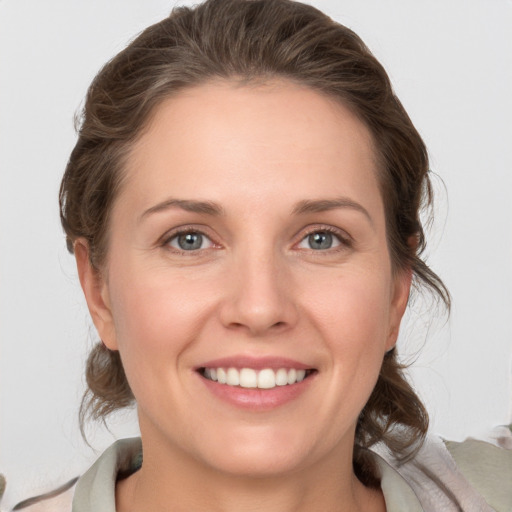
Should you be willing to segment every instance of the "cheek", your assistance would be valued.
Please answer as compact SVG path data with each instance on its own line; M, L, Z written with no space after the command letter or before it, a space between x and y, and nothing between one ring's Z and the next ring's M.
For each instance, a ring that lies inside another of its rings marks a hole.
M391 279L387 279L384 274L378 272L368 273L353 272L340 274L339 277L327 276L323 283L317 279L303 294L309 296L309 307L314 317L317 328L325 333L329 340L336 345L350 347L356 350L364 345L377 345L387 337L389 329L391 293Z
M192 283L173 273L154 270L150 271L138 269L137 271L122 271L114 273L111 280L111 294L113 315L118 346L128 373L132 363L139 368L146 366L155 369L169 362L168 356L174 358L177 365L180 353L197 338L200 328L199 318L203 317L211 301L211 289L203 283L198 282ZM123 279L126 275L130 276L129 280Z
M190 350L199 339L205 316L211 297L203 285L184 282L180 277L166 272L148 272L140 270L125 274L133 277L127 281L112 276L111 287L114 320L118 346L127 378L138 405L139 413L148 414L160 411L154 418L156 424L163 418L175 420L178 412L183 410L180 404L189 403L192 398L185 379L190 371Z
M377 380L385 350L390 328L390 280L376 277L383 274L370 275L352 274L342 276L325 283L324 292L311 294L309 313L316 330L321 336L330 354L330 369L333 373L332 394L338 394L340 401L351 400L353 408L359 412L363 407Z

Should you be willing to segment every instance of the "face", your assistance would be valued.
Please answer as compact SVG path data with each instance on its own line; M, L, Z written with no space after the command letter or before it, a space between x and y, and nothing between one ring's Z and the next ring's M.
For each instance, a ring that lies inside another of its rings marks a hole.
M164 102L131 152L124 183L112 211L107 261L101 275L95 277L79 255L79 269L93 318L101 337L110 349L119 351L137 403L143 441L155 458L165 453L228 473L245 474L281 473L311 467L330 460L350 460L356 421L376 382L384 353L394 345L409 290L409 276L393 274L387 246L383 203L378 185L370 135L364 125L344 106L309 89L285 82L241 87L224 81L191 88Z

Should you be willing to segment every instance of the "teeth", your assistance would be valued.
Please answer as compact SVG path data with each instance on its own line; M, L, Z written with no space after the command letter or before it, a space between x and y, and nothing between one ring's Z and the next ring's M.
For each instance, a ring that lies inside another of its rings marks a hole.
M246 388L254 388L258 387L258 377L255 370L247 368L243 368L240 372L240 376L239 380L240 382L240 386ZM235 369L230 369L235 372Z
M227 382L227 378L225 370L222 368L217 368L216 373L217 381L222 384L226 384ZM210 369L210 375L213 381L213 375Z
M258 377L258 388L263 389L270 389L276 387L276 383L275 372L271 369L264 369L259 372Z
M226 383L231 386L238 386L240 383L240 374L238 370L234 368L229 368L227 371L227 381Z
M288 384L288 373L286 369L281 368L276 372L276 376L275 381L277 386L283 386Z
M289 369L281 368L277 370L267 368L257 371L251 368L243 368L239 370L235 368L204 368L203 375L207 379L232 386L239 386L245 388L271 389L277 386L291 385L302 381L306 376L306 370L300 369Z
M296 382L297 378L297 373L295 369L290 369L288 372L287 378L288 384L292 384Z

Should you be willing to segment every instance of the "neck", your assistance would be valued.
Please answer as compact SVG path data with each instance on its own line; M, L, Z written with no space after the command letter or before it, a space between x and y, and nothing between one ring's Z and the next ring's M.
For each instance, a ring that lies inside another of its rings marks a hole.
M338 512L385 512L384 498L379 490L371 490L362 485L352 472L351 453L347 464L343 464L347 459L338 455L320 460L309 466L286 474L261 476L233 475L201 464L196 460L176 449L164 449L160 446L144 443L144 464L138 472L118 483L116 490L116 511L121 512L147 511L164 512L187 510L215 512L238 512L242 510L249 512L303 512L307 511Z

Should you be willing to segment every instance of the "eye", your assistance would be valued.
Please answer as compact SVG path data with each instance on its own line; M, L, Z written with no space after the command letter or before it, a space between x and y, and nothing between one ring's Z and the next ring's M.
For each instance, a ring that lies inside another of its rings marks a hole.
M195 231L188 231L186 232L177 233L167 240L166 244L180 251L195 251L212 247L213 243L207 236L202 233Z
M304 249L308 249L316 251L322 251L336 248L342 245L343 239L335 233L325 229L322 229L311 232L302 239L298 245L298 248Z

